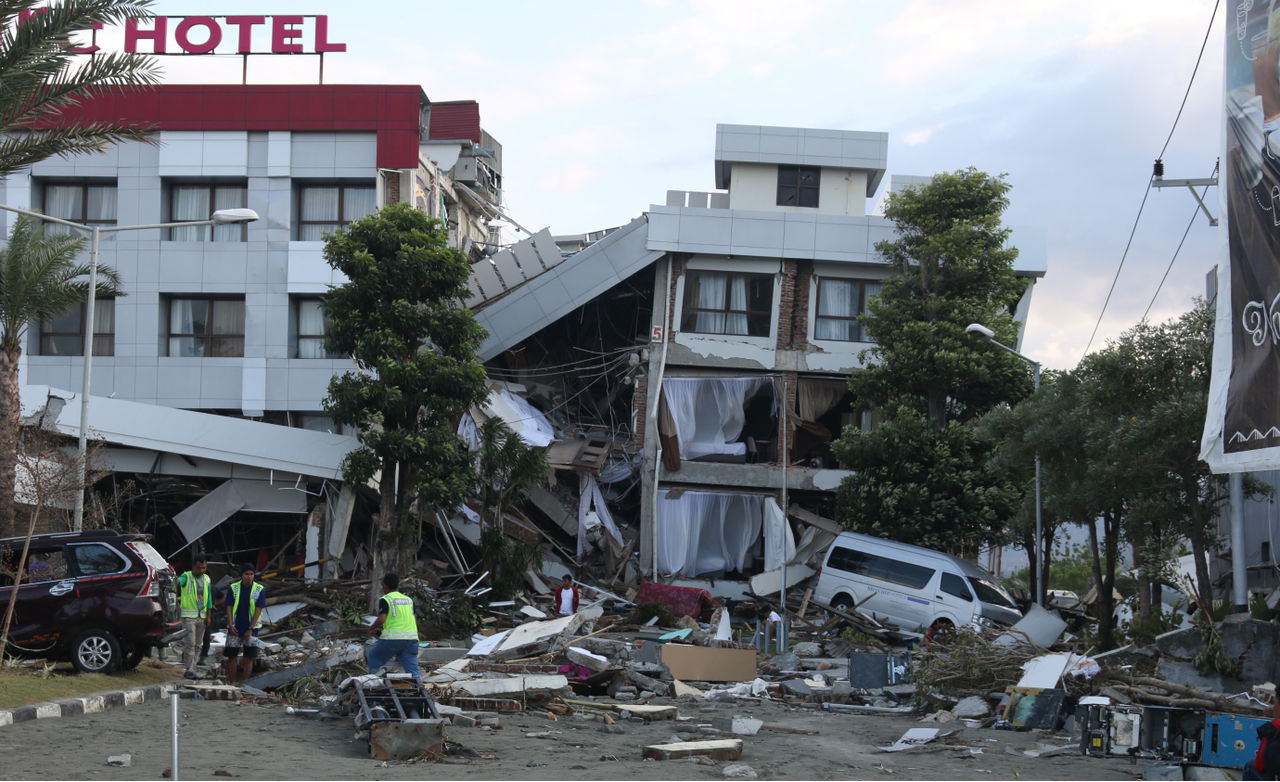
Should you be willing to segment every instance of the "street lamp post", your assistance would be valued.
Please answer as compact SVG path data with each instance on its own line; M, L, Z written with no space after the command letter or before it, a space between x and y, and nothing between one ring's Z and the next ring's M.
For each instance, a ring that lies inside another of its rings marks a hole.
M1042 489L1040 452L1037 446L1034 463L1035 507L1035 550L1033 558L1036 587L1035 602L1043 607L1046 590L1043 581L1043 556L1044 540L1042 518ZM966 327L966 333L976 336L1017 357L1030 365L1033 371L1033 388L1038 391L1040 386L1041 364L1025 356L1012 348L997 341L992 330L978 323L972 323Z
M253 209L241 208L217 210L206 220L119 226L86 225L26 209L0 204L0 209L28 216L43 221L67 226L89 236L91 245L91 258L88 293L85 312L82 390L77 452L78 489L75 499L73 529L79 532L83 526L84 496L87 485L87 439L96 296L96 284L101 234L126 231L209 225L213 226L253 222L260 218Z

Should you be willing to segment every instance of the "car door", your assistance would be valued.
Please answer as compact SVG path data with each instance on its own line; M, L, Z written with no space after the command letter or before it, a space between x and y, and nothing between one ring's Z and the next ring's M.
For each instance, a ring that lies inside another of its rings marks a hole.
M61 545L34 547L29 553L17 586L0 587L0 599L7 601L14 588L18 590L10 636L26 653L43 653L63 640L59 617L63 615L67 604L74 600L74 581L68 577L65 555Z

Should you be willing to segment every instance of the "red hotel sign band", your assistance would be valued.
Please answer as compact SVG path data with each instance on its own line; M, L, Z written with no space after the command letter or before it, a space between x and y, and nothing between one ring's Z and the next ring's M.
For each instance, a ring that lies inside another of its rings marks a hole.
M235 16L158 16L147 19L130 19L125 22L123 50L127 53L166 55L190 54L194 55L214 53L226 41L228 45L221 54L318 54L347 51L347 44L329 41L328 15L286 15L264 16L239 15ZM255 32L269 34L270 50L254 49ZM76 53L92 53L100 48L96 45L76 48ZM304 19L314 20L308 29L304 28ZM234 51L229 48L234 43Z

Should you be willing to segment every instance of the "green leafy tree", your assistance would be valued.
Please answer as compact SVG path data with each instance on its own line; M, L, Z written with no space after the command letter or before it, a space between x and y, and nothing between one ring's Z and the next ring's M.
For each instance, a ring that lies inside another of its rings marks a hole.
M1195 565L1197 597L1203 606L1213 604L1208 556L1216 546L1216 518L1228 495L1227 475L1213 475L1199 457L1199 443L1207 406L1211 361L1212 310L1201 300L1193 309L1175 320L1156 325L1143 322L1129 329L1103 350L1085 357L1077 371L1089 382L1099 418L1110 425L1097 432L1095 457L1110 465L1116 476L1115 487L1124 497L1125 527L1138 553L1149 558L1142 569L1147 587L1161 572L1175 545L1170 536L1175 531L1189 541ZM1261 488L1251 479L1246 484L1246 494L1256 496Z
M1020 494L1015 482L986 468L991 444L976 435L971 423L993 406L1025 396L1031 385L1028 367L1018 359L973 339L964 329L975 321L992 328L1000 341L1013 345L1018 329L1011 315L1027 284L1012 272L1016 250L1007 246L1008 230L1000 225L1009 187L1005 180L971 169L937 175L930 183L891 194L885 212L897 229L896 239L878 243L876 248L894 270L861 320L876 344L862 354L866 368L851 375L849 386L859 407L883 409L886 420L869 433L849 427L831 449L842 464L856 472L840 486L839 515L846 528L972 554L983 541L999 541Z
M524 497L529 489L547 477L548 467L545 450L528 446L500 419L495 417L487 420L478 428L480 443L476 456L477 491L497 530L502 531L505 508L513 501Z
M357 426L360 445L344 459L344 479L359 484L378 477L380 508L374 527L373 583L389 570L404 571L414 552L419 530L410 512L413 503L452 510L473 488L473 457L454 430L462 411L486 397L485 374L475 352L485 332L458 302L465 294L470 271L465 255L446 246L446 234L439 224L405 203L391 205L328 236L323 254L330 265L345 275L350 282L332 289L323 301L328 323L325 347L331 351L352 356L360 370L332 378L324 405L338 423Z
M73 36L98 24L112 26L150 14L150 0L75 0L71 2L47 2L43 0L0 0L0 107L0 177L50 157L102 151L121 140L153 141L144 126L108 122L74 123L59 122L60 113L88 98L125 86L155 85L159 75L154 58L119 52L97 52L90 58L71 51Z
M15 535L14 479L19 449L20 406L19 401L18 368L27 323L49 320L86 300L89 289L89 266L75 261L85 241L77 236L47 234L37 221L23 216L16 220L7 245L0 248L0 535ZM98 296L121 296L120 279L114 268L99 265L96 288Z

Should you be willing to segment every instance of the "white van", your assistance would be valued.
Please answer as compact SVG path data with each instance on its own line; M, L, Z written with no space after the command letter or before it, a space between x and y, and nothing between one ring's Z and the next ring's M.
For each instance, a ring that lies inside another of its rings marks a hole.
M828 550L814 588L814 599L838 609L856 608L859 612L908 632L920 632L932 626L957 628L968 625L983 627L1011 625L1023 617L1013 599L986 570L969 561L938 551L866 535L846 532L839 535Z

